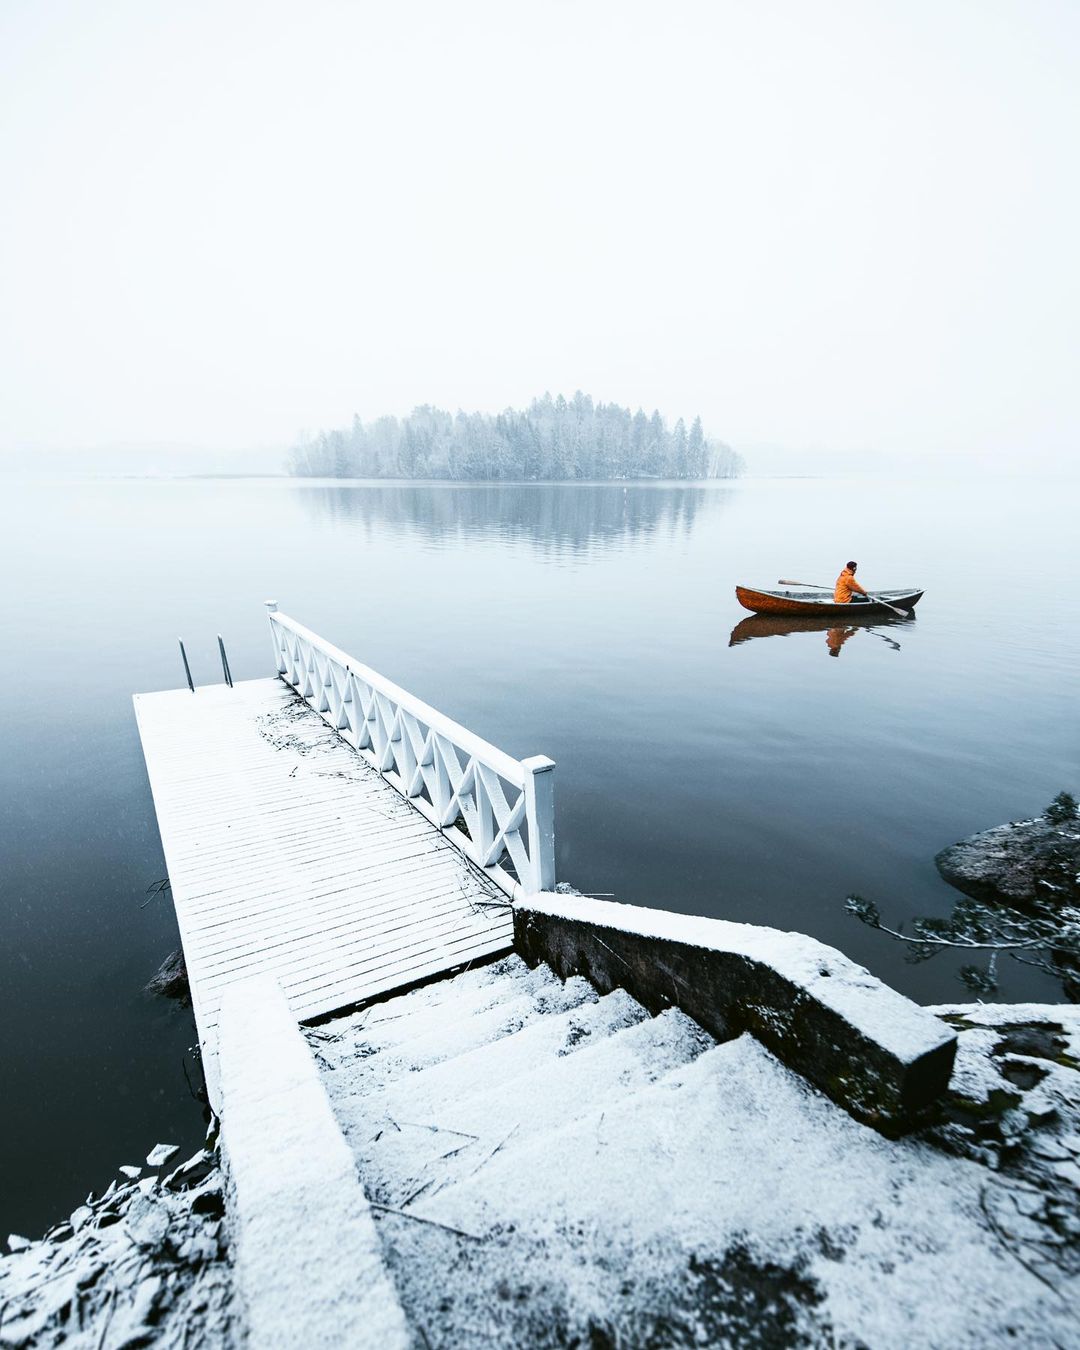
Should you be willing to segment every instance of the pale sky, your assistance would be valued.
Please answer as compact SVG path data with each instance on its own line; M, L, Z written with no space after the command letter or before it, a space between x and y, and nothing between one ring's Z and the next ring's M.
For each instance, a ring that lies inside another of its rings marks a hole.
M164 442L223 448L288 443L300 432L427 403L493 411L551 389L704 419L707 431L734 444L1071 459L1080 431L1076 386L1080 360L1080 6L1073 0L776 3L771 0L379 3L257 0L0 0L0 449Z

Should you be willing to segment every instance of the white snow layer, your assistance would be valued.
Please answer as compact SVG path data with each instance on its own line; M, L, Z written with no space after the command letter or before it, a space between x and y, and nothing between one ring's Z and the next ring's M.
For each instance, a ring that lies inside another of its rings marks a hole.
M952 1030L836 950L805 935L760 926L663 911L571 894L547 892L528 897L515 908L598 927L733 954L767 966L808 993L906 1064L952 1039Z
M1009 1192L1009 1178L919 1140L888 1141L851 1118L746 1035L719 1045L676 1009L652 1019L621 990L597 1000L581 981L561 982L510 957L309 1032L333 1106L358 1162L407 1314L430 1346L598 1344L801 1344L888 1347L1067 1344L1075 1334L1076 1279L1045 1283L987 1220L987 1191ZM805 940L787 947L786 968L819 960L817 944ZM723 945L757 946L737 925L723 924ZM662 935L687 940L676 916L660 915ZM713 923L691 921L697 940L718 941ZM822 949L836 978L850 974L834 953Z
M334 1121L316 1069L278 984L262 975L228 987L222 1005L219 1046L223 1095L223 1145L233 1191L229 1212L238 1287L246 1309L247 1342L255 1350L313 1345L351 1350L403 1350L409 1343L402 1312L382 1262L379 1240L349 1152Z
M160 1350L184 1350L195 1345L231 1347L242 1343L232 1298L232 1274L221 1229L222 1181L214 1148L210 1145L165 1177L111 1183L100 1196L92 1192L68 1219L55 1225L41 1240L9 1240L11 1255L0 1255L0 1346L7 1350L116 1350L152 1346Z

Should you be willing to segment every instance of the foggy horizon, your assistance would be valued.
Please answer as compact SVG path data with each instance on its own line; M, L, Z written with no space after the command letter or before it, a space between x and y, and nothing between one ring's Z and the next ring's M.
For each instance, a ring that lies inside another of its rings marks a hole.
M1073 386L1080 349L1075 67L1080 14L1065 4L780 5L549 5L538 11L494 5L375 7L194 4L178 11L121 0L88 10L73 3L9 4L0 20L0 167L3 175L0 451L148 449L285 452L301 435L426 405L493 413L551 390L702 421L707 434L754 458L860 454L1070 468L1080 423Z

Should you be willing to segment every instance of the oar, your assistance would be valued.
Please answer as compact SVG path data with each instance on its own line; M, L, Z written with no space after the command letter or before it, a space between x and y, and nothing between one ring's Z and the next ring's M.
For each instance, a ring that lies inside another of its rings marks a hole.
M893 605L876 595L868 595L868 598L890 610L904 619L911 617L908 613ZM805 583L780 579L777 584L784 586L793 586L824 590L830 589L815 583Z

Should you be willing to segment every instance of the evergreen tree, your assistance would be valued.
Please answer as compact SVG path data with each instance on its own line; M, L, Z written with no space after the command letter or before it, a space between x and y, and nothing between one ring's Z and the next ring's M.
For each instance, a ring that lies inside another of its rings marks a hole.
M667 456L667 434L659 410L654 410L649 422L649 435L644 472L649 475L660 476L665 472Z
M688 469L688 476L696 479L706 477L708 462L708 453L700 416L696 416L689 434L687 451Z
M684 421L681 417L677 422L672 440L670 459L673 476L685 479L688 475L688 438Z
M631 448L627 468L627 476L635 477L645 472L647 457L649 422L640 406L632 419L631 440Z

